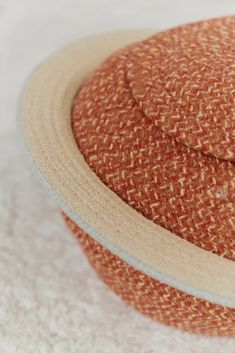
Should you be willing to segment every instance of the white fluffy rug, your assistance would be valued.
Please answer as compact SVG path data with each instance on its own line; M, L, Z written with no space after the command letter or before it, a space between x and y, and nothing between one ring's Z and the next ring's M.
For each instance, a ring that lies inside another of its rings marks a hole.
M34 179L29 166L24 157L16 133L1 135L0 142L1 157L0 162L0 353L140 353L235 353L235 339L215 338L208 338L179 332L152 321L127 306L98 279L63 222L58 208Z

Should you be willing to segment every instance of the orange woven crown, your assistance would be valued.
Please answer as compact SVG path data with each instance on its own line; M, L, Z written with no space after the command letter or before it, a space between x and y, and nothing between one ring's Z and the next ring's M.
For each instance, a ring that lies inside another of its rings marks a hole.
M226 159L233 159L235 151L235 66L234 56L235 17L224 18L187 25L158 34L138 44L122 50L110 57L83 85L74 101L72 123L76 141L87 162L103 182L131 206L150 219L191 242L205 249L234 260L235 254L235 166Z

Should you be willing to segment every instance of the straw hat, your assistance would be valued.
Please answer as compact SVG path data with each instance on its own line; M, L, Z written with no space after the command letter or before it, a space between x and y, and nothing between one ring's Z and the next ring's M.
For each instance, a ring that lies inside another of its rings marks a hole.
M158 34L142 31L109 33L83 39L64 48L47 59L33 72L22 93L20 113L20 127L23 134L26 147L38 176L62 208L66 222L77 237L97 272L106 283L126 301L144 313L162 322L185 330L213 335L235 335L235 195L235 134L235 63L234 59L235 17L226 17L182 26Z

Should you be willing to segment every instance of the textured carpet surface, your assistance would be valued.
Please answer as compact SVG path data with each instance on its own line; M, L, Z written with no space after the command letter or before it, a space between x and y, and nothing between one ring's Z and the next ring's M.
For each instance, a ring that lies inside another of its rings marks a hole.
M171 353L175 352L186 353L222 353L235 353L235 339L217 338L210 338L182 333L156 323L138 313L126 305L107 288L96 276L73 238L63 223L58 208L34 179L29 166L25 161L15 132L0 135L0 146L2 153L0 164L0 305L0 353L11 353L109 353Z

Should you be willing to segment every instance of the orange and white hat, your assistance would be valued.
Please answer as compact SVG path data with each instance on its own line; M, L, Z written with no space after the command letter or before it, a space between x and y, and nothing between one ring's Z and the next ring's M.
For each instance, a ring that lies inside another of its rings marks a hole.
M144 313L162 322L185 330L213 335L235 335L235 101L235 15L186 25L158 33L142 31L108 33L83 39L64 48L47 59L34 71L27 83L21 96L20 125L26 147L38 175L64 212L66 221L79 240L96 270L106 283L126 301Z

